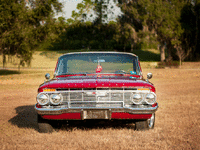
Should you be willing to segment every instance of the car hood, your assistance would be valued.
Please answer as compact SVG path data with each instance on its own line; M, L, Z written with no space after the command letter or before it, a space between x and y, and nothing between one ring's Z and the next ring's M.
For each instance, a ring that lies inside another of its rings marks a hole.
M38 91L41 92L46 88L53 88L57 89L64 88L98 88L105 87L109 88L124 87L141 87L150 88L151 90L151 91L155 92L155 89L152 83L148 82L143 79L135 78L137 77L121 76L105 76L101 77L95 76L70 76L66 77L61 77L55 78L44 83L39 87Z

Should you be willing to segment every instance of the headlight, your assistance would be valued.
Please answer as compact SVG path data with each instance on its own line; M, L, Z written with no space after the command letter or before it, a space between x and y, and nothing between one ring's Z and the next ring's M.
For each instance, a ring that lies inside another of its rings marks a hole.
M50 97L50 102L54 105L59 105L61 102L62 104L63 98L61 94L52 94Z
M140 94L134 94L133 92L132 98L132 102L135 104L141 104L143 100L142 97L142 95Z
M154 104L156 101L156 95L154 93L150 93L146 95L145 102L148 104Z
M44 105L48 104L49 100L49 96L47 94L39 93L37 96L37 101L40 105Z

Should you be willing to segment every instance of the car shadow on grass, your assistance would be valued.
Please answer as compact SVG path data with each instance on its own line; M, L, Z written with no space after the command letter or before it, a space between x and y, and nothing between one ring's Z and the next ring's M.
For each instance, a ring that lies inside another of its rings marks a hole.
M34 109L34 105L28 105L24 106L20 106L15 108L15 110L17 114L17 115L10 119L9 122L14 125L16 125L20 128L29 128L33 129L38 130L37 121L37 114Z
M60 129L61 130L73 131L76 130L85 130L102 129L135 129L135 127L134 123L122 121L123 120L86 120L82 121L71 121L63 123Z
M134 129L134 124L129 122L130 123L125 122L125 120L84 120L85 121L79 120L81 121L56 121L59 125L58 131L60 130L65 131L84 130L103 129L109 129L107 128L114 129ZM38 131L37 118L37 114L35 110L34 109L34 105L27 105L25 106L20 106L15 108L17 115L10 119L9 122L13 124L13 125L17 125L20 128L27 128L34 129L37 131Z

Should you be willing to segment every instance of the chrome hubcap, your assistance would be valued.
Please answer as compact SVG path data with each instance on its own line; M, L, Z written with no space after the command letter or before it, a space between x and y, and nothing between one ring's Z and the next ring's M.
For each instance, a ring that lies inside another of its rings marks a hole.
M155 114L152 114L151 118L149 119L148 120L148 124L149 128L152 128L154 124Z

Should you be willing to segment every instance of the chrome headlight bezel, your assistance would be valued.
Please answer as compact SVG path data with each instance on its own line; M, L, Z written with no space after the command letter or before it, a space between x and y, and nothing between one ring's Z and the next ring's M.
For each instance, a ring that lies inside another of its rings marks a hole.
M58 105L62 103L63 101L63 96L59 93L54 93L50 95L50 100L51 104L56 105ZM61 99L57 102L55 102L54 99L59 99L57 98Z
M132 93L131 100L133 103L134 104L142 104L143 101L143 97L141 93Z
M42 105L47 105L49 102L49 95L44 93L39 93L37 96L36 101L37 99L38 104L44 106ZM45 100L46 100L46 101L42 103L41 101L43 100L41 99ZM46 98L45 99L45 97L46 97Z
M146 95L144 101L148 104L150 105L155 104L156 100L156 94L152 92L147 94Z

